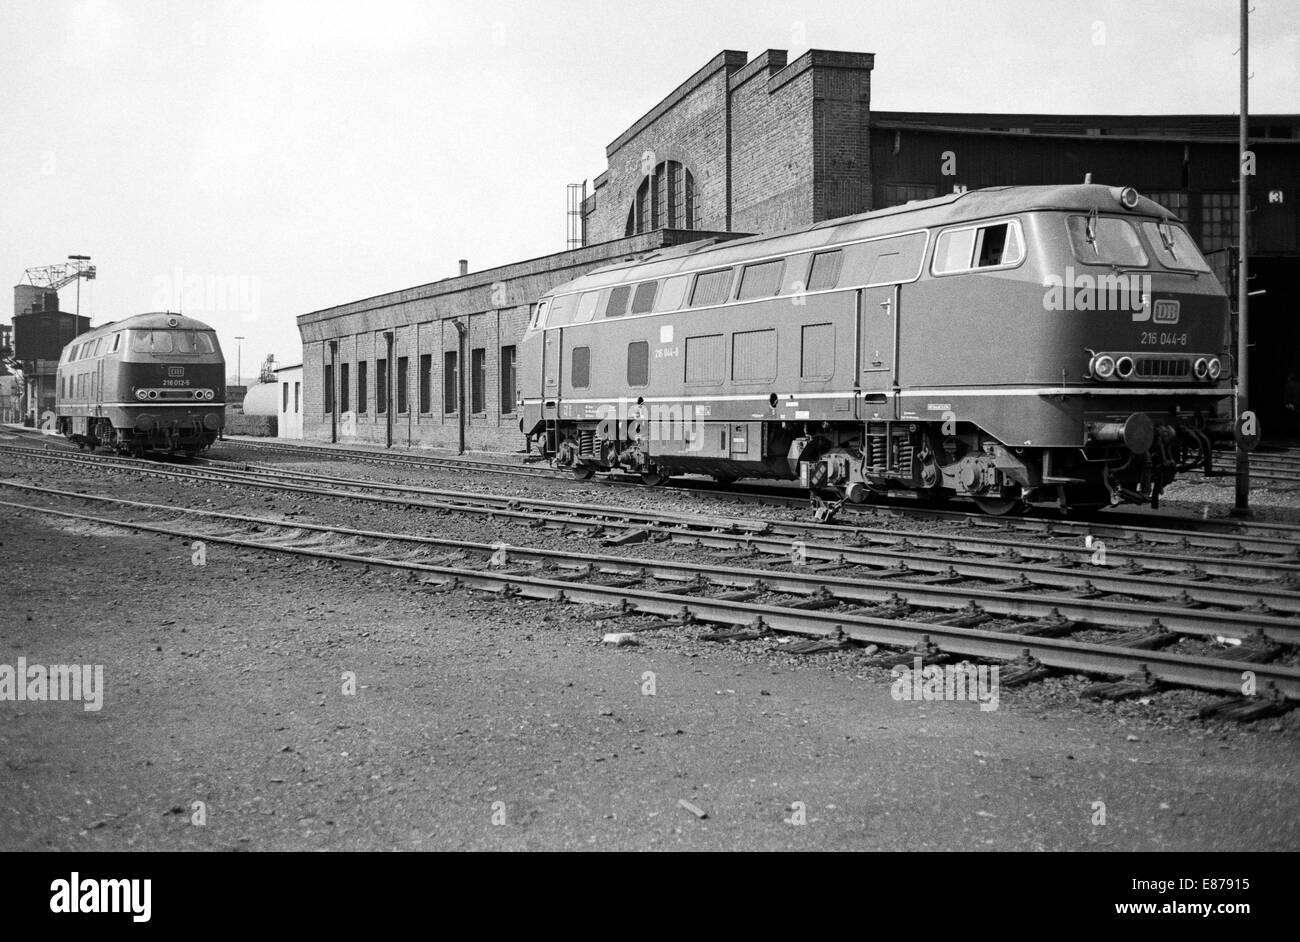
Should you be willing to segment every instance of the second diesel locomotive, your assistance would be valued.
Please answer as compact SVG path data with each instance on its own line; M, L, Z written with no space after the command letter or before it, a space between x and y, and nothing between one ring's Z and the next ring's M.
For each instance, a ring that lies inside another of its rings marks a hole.
M215 331L200 321L172 313L147 313L106 324L75 338L62 352L56 376L56 431L85 447L107 446L119 452L140 455L147 451L180 452L192 456L215 442L224 425L225 363Z
M936 497L967 496L992 514L1034 505L1068 508L1133 502L1154 504L1176 473L1206 460L1218 405L1231 396L1227 297L1177 217L1133 189L1088 184L977 190L822 223L800 231L669 250L602 268L556 289L539 301L521 347L520 396L528 448L580 476L615 468L638 473L651 485L676 474L787 479L855 501L900 488Z

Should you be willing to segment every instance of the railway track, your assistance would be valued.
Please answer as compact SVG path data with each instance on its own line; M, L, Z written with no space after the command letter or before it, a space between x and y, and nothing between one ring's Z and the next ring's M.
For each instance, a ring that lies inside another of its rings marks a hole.
M1021 565L1036 561L1083 567L1098 557L1097 539L1107 540L1103 570L1114 567L1132 572L1152 571L1165 576L1182 573L1192 581L1215 575L1249 581L1300 579L1300 543L1297 528L1266 529L1261 536L1209 533L1177 533L1064 521L1054 521L1052 527L1026 534L1006 525L975 523L980 518L966 517L962 527L946 533L900 528L894 520L887 526L846 523L821 523L637 510L626 507L496 495L356 479L252 465L163 465L145 460L87 455L74 452L0 446L0 452L38 459L132 471L158 476L269 488L318 496L338 497L421 506L431 509L496 515L564 529L593 530L611 526L679 537L705 535L717 540L720 533L800 540L851 540L863 547L889 548L910 558L918 552L935 551L950 561L955 557L1000 555Z
M497 521L580 533L615 545L665 541L696 546L759 566L794 558L816 570L843 569L862 599L882 603L905 591L909 602L951 612L974 604L991 617L1065 618L1120 630L1144 632L1150 643L1166 643L1171 632L1291 645L1298 641L1300 563L1293 543L1264 545L1280 555L1272 559L1243 559L1244 548L1234 542L1234 555L1210 558L1175 554L1154 555L1155 547L1113 551L1107 565L1093 565L1095 548L1068 541L1065 546L982 536L932 535L836 525L743 520L632 511L628 509L453 492L264 469L167 468L133 459L102 459L84 455L37 453L38 458L138 471L157 476L266 488L313 496L394 504L439 513L477 514Z
M1016 618L997 618L973 601L956 612L929 612L922 601L893 595L881 598L860 580L813 567L787 572L453 540L413 534L365 530L188 508L0 481L9 490L64 503L65 507L0 500L11 511L52 515L100 525L333 562L399 570L439 590L464 587L524 598L610 606L610 617L645 614L740 629L722 635L738 639L779 632L813 636L836 648L862 643L898 649L876 656L873 662L886 667L921 657L933 664L965 657L1010 662L1002 683L1010 685L1058 670L1127 678L1127 689L1138 693L1170 684L1238 694L1245 671L1252 671L1262 697L1251 698L1243 707L1246 713L1268 713L1300 699L1300 669L1270 662L1281 650L1276 643L1242 644L1217 657L1166 650L1175 637L1154 644L1151 634L1111 627L1105 643L1070 636L1098 630L1102 623L1075 620L1058 613L1042 617L1024 611ZM67 509L67 504L93 504L112 515ZM1288 645L1300 639L1288 632Z

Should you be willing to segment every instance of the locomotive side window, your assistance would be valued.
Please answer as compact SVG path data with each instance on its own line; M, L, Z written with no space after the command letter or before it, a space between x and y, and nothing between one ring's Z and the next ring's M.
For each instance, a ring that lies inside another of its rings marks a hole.
M697 274L689 305L695 307L720 304L728 299L732 277L732 268Z
M604 317L623 317L627 312L628 301L631 291L631 285L620 285L612 289L605 307Z
M573 321L575 323L585 323L589 322L593 319L599 298L600 294L599 290L595 291L590 291L582 294L579 300L576 315Z
M208 354L215 353L215 347L213 343L212 336L206 332L199 332L195 334L196 341L195 346L195 351L199 353Z
M578 296L573 294L559 296L551 300L549 304L549 312L545 318L546 326L551 327L565 326L572 323L573 316L576 311Z
M933 270L936 275L964 271L970 269L975 237L975 229L950 230L941 233L936 243L933 265Z
M784 264L783 258L771 261L744 266L736 299L741 300L775 296L779 291Z
M1209 267L1185 229L1165 222L1144 222L1142 226L1148 241L1161 264L1168 268L1209 272Z
M629 343L627 353L627 383L629 387L643 387L648 385L649 356L648 351L648 342L643 341Z
M1143 267L1148 264L1148 259L1135 230L1128 220L1114 217L1072 215L1067 218L1067 230L1076 259L1084 263Z
M680 275L666 280L657 300L652 307L655 312L671 311L680 309L683 305L687 286L690 280L691 275Z
M807 283L807 291L814 291L833 289L838 284L843 258L843 250L838 250L817 253L813 257Z
M572 386L576 389L584 389L589 387L590 381L590 348L586 346L572 348L570 374Z
M112 347L110 352L117 352L119 348L122 334L119 332L114 335Z
M976 242L975 259L975 267L991 267L1018 262L1022 256L1017 230L1009 223L979 228Z
M639 314L651 312L655 301L658 284L657 280L637 284L632 301L631 314Z

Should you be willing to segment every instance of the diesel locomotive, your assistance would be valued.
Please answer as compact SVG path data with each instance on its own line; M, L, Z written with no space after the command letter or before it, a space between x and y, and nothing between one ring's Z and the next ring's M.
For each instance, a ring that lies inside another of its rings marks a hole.
M529 451L580 477L621 468L654 485L675 474L704 473L726 482L743 477L796 480L817 494L854 501L903 490L938 499L967 497L992 514L1037 505L1068 509L1130 502L1155 504L1176 473L1207 462L1212 438L1230 424L1219 417L1232 395L1228 299L1178 217L1130 188L1085 184L980 189L835 220L780 234L668 249L601 268L553 290L537 303L521 346L520 423Z
M214 329L197 320L172 313L147 313L112 322L80 335L63 349L57 370L55 419L57 432L83 447L106 446L120 453L141 455L147 451L182 452L190 457L214 443L224 425L225 362Z

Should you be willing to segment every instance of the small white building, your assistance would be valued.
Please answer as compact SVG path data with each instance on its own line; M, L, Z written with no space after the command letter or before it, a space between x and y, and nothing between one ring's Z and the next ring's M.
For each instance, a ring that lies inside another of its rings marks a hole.
M303 376L303 364L298 364L275 369L278 391L277 403L278 409L278 436L282 438L303 439L303 398L302 394Z

